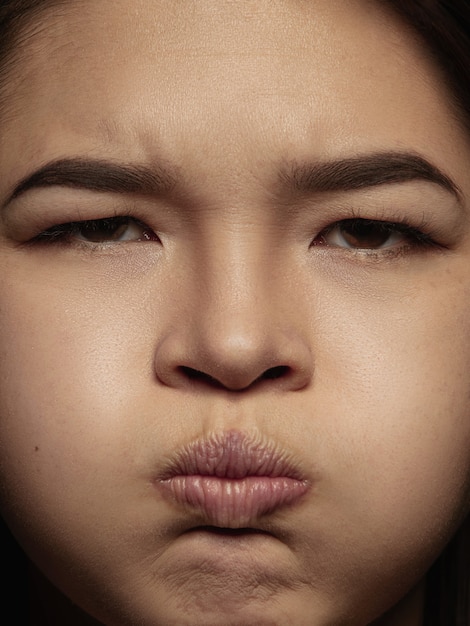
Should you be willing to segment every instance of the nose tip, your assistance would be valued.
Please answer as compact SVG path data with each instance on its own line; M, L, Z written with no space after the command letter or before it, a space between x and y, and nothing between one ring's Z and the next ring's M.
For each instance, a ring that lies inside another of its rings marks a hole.
M237 392L257 387L270 385L278 389L295 391L305 388L310 382L312 375L312 359L307 344L297 335L287 334L277 330L247 328L244 332L239 329L237 333L213 329L203 334L196 329L192 332L188 328L183 332L172 332L157 347L155 365L156 374L161 383L173 387L189 387L200 386Z

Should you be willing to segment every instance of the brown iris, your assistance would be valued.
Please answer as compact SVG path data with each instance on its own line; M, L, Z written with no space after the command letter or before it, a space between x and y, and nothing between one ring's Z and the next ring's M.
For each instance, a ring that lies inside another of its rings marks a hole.
M367 249L375 249L380 248L386 244L397 229L397 227L389 223L378 221L362 219L351 219L343 221L336 226L338 233L342 238L347 246L352 248Z

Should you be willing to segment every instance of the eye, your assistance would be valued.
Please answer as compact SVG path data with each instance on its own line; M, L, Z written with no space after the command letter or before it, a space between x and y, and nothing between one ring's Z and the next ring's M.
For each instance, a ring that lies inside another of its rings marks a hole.
M408 245L433 245L432 241L426 234L408 225L383 221L356 218L339 221L323 230L314 240L313 245L320 245L357 250L378 250Z
M72 222L56 225L44 231L35 237L33 242L48 243L62 243L83 242L93 244L108 243L150 241L159 241L158 237L150 228L140 221L128 216L117 216L108 218Z

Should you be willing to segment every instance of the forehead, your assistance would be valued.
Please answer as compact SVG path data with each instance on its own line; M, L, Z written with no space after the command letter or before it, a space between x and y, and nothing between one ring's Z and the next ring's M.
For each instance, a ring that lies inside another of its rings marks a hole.
M414 150L426 149L430 157L442 153L442 136L449 136L454 119L437 70L425 56L423 46L393 14L386 11L381 3L364 0L245 0L241 2L188 0L87 0L44 13L44 26L23 49L12 85L17 120L3 127L9 156L17 150L23 164L30 159L62 156L73 144L75 151L110 150L116 156L125 151L127 157L150 160L156 157L187 162L196 143L217 164L256 159L262 144L267 154L282 145L283 157L327 157L374 149L406 147L412 137Z

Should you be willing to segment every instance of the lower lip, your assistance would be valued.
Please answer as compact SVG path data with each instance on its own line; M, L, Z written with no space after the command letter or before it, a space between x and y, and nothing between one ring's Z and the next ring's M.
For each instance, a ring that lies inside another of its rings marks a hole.
M249 476L241 479L221 478L213 476L176 476L160 482L162 489L172 500L201 514L207 524L223 528L242 528L251 526L260 518L282 508L294 505L304 496L308 489L307 482L287 477L277 477Z

